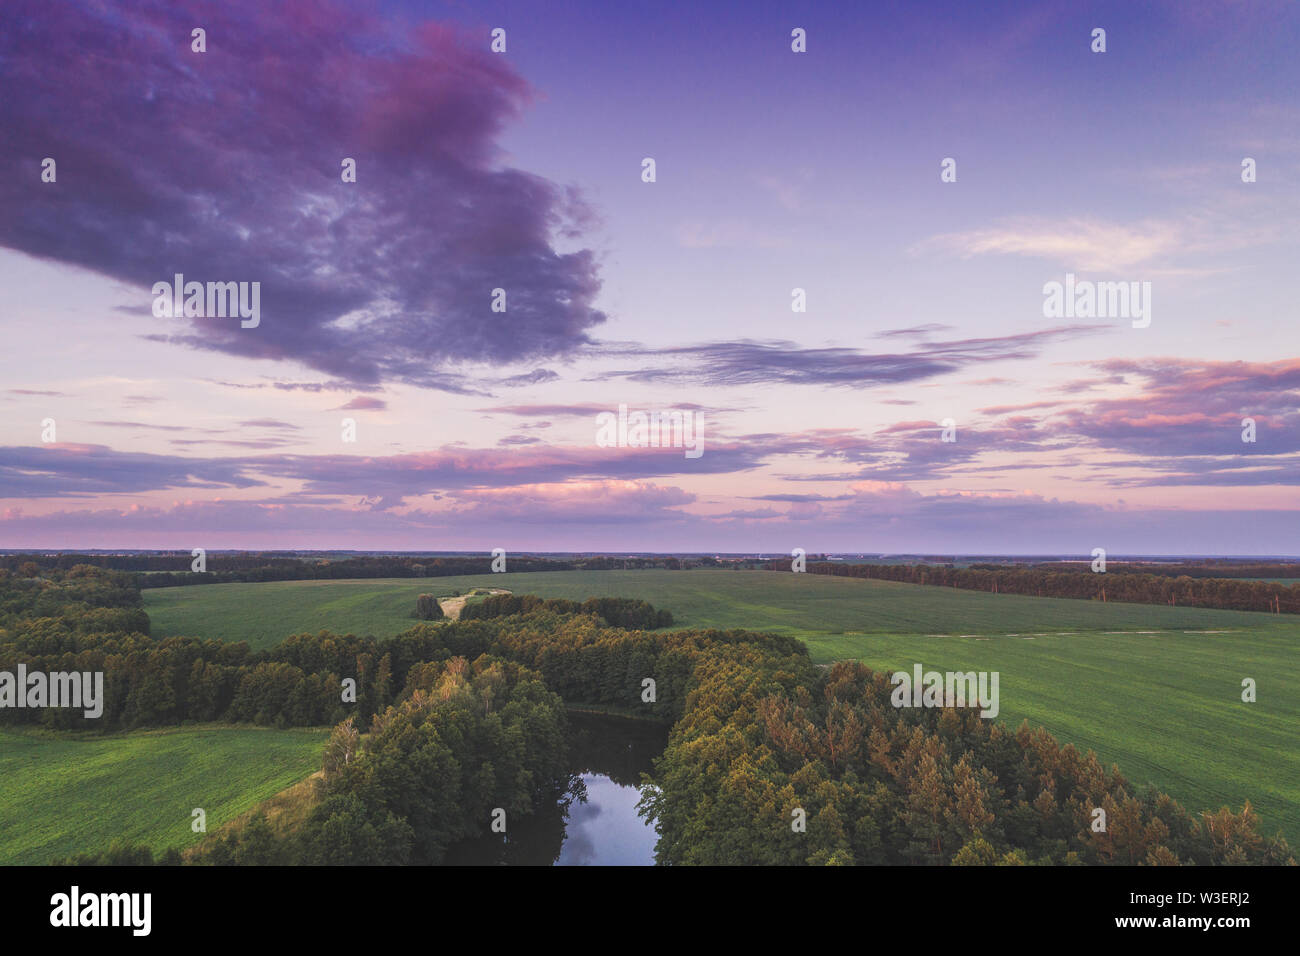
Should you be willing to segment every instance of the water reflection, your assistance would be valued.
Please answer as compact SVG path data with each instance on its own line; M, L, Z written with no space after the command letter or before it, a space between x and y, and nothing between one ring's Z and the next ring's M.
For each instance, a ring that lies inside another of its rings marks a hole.
M571 805L563 845L556 865L651 865L654 861L654 850L657 837L651 822L637 816L637 806L640 796L638 789L616 783L607 775L587 774L582 776L588 801Z
M653 759L664 750L668 729L641 721L571 712L571 774L565 790L556 797L555 805L526 818L511 821L507 835L489 835L451 847L446 862L454 865L653 865L656 836L652 823L637 815L641 774L651 772Z

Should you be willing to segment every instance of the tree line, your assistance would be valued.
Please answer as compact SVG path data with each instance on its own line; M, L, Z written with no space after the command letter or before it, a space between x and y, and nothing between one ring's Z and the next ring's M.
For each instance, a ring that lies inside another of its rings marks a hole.
M0 554L0 569L18 577L35 578L46 572L65 571L80 565L136 573L136 583L140 589L222 583L255 583L271 581L440 577L491 573L493 559L487 555L438 556L416 555L362 555L333 558L288 555L272 552L213 553L205 557L206 569L201 572L191 570L193 559L190 552L127 554L83 554L59 552L50 554L18 553ZM680 570L693 564L717 565L711 557L687 560L669 555L638 557L585 556L572 558L549 558L521 555L509 557L507 568L512 572L643 569L650 568Z
M1219 559L1204 559L1193 562L1171 562L1165 563L1112 561L1108 566L1108 571L1151 574L1168 577L1259 579L1300 579L1300 562L1263 562ZM1037 564L1032 566L1039 569L1059 569L1060 564ZM1072 569L1083 571L1090 570L1087 561Z
M590 598L581 603L563 598L542 599L534 595L493 594L481 602L465 605L460 614L460 620L482 620L542 610L552 611L559 614L594 614L615 627L651 630L672 625L674 621L671 612L663 609L656 610L650 603L638 599L610 597Z
M1255 580L1241 580L1218 577L1171 577L1165 574L1113 571L1093 574L1086 564L1080 569L982 565L960 568L949 565L893 565L816 562L807 564L807 573L950 587L1007 594L1282 613L1300 613L1300 587ZM789 561L768 562L766 570L790 572Z

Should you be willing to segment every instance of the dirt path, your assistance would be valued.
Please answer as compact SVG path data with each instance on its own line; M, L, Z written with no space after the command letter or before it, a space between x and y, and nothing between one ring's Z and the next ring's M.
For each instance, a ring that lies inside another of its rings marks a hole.
M470 595L459 596L441 599L439 603L446 618L452 620L458 620L461 613ZM495 588L485 589L474 589L480 591L486 590L490 595L513 593L508 589Z

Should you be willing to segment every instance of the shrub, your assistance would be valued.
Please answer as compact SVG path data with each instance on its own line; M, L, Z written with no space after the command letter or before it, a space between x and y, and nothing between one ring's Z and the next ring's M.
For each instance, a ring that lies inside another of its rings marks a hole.
M422 594L417 598L416 611L416 618L426 621L442 619L444 615L438 600L432 594Z

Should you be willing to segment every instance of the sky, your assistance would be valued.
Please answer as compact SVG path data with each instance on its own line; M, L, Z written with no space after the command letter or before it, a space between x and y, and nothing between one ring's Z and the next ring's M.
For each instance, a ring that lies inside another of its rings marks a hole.
M1300 214L1300 14L1295 3L691 3L46 3L5 0L0 26L0 548L122 548L975 553L1300 554L1300 373L1295 292ZM257 324L222 315L161 315L154 284L183 281L259 284ZM689 415L700 453L604 438L600 425L620 410ZM1108 282L1143 291L1144 311L1048 313L1046 288Z

